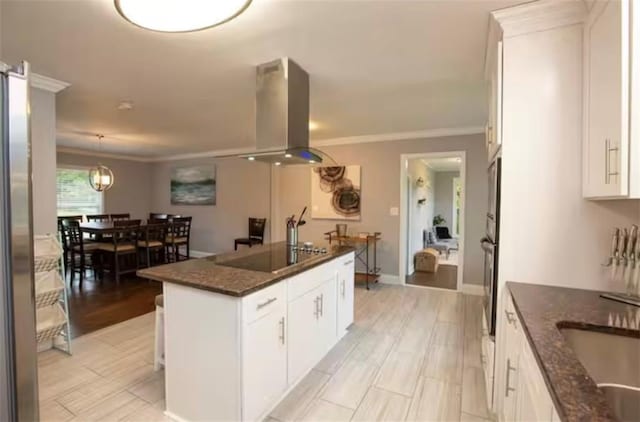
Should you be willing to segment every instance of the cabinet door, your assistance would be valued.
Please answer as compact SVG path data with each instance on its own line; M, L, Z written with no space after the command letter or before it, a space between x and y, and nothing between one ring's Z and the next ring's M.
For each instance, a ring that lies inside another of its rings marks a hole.
M282 306L258 320L244 326L243 331L243 420L251 421L260 417L277 400L287 388L286 312L284 306Z
M552 421L554 411L551 399L535 359L532 354L526 341L522 341L519 363L519 368L518 381L516 389L517 398L516 407L516 421Z
M337 335L341 336L353 322L354 318L354 272L355 270L353 254L350 254L348 259L340 262L338 270L337 285L338 306L337 313L338 313L337 320Z
M335 344L337 340L336 326L337 324L337 301L336 276L334 272L333 277L329 278L320 286L320 297L318 326L319 348L319 359L323 357Z
M629 75L630 57L630 13L629 0L597 0L591 10L585 26L584 76L585 126L585 138L583 152L583 192L585 197L623 197L629 194L629 111L630 85Z
M288 320L289 322L287 331L288 335L288 381L290 384L296 381L310 368L316 363L321 356L322 352L321 345L323 340L319 334L320 318L320 297L323 286L321 285L294 300L288 304Z
M496 43L495 49L491 56L492 60L491 69L491 76L489 88L489 96L490 100L489 109L489 122L487 127L486 140L489 161L491 161L502 143L502 94L503 46L502 40Z
M516 409L518 392L519 359L521 348L521 343L522 335L519 323L512 306L510 298L508 298L508 303L506 307L505 323L505 359L503 371L504 378L503 390L498 393L504 395L502 402L503 404L503 421L516 421Z

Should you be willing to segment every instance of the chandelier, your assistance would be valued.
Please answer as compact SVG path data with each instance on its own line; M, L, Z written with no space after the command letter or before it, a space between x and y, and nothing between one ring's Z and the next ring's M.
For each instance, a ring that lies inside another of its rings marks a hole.
M91 168L89 172L89 182L92 188L98 192L102 192L107 190L113 186L114 182L114 176L112 171L108 167L98 163L95 167ZM98 146L99 152L101 149L101 142L105 135L97 134L98 142Z

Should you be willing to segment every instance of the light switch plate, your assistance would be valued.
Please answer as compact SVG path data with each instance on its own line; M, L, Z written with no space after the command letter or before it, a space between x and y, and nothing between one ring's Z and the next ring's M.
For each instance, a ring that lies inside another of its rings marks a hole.
M398 216L399 214L399 208L397 207L391 207L389 212L390 216Z

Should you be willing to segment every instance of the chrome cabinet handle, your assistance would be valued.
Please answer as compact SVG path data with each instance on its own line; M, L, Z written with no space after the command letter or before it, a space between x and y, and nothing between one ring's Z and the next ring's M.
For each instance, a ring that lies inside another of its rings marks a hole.
M342 265L346 266L351 264L355 261L352 260L350 260L346 262Z
M277 301L277 298L275 297L271 298L270 298L265 301L261 303L257 304L256 308L259 310L263 308L276 301Z
M509 397L509 392L515 392L515 388L510 387L510 373L511 371L515 371L516 369L515 367L511 366L510 359L507 359L506 384L505 382L505 397Z
M318 295L314 300L315 308L314 312L314 316L318 319L320 314L319 308L319 304L320 298Z
M280 334L279 338L282 344L284 345L285 343L285 317L282 317L279 322L280 328Z
M320 297L320 316L323 316L323 311L324 305L323 294L321 294Z
M346 281L343 279L341 283L341 294L344 299L345 295L346 287L345 288Z
M513 312L510 312L505 309L505 315L508 323L511 324L515 324L516 318L515 320L515 316Z
M609 184L609 139L605 139L605 184Z

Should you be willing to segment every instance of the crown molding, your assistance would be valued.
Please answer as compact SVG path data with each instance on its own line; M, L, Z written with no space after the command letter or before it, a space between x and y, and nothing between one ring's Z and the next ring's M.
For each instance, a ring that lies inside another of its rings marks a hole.
M485 128L480 126L471 126L473 127L451 128L446 128L422 131L391 133L386 134L346 137L313 141L310 143L312 147L320 147L396 141L422 139L481 134L484 133ZM202 152L167 156L151 157L135 157L119 154L103 153L99 153L87 150L64 147L58 147L57 152L88 156L99 157L148 163L189 160L208 158L225 158L243 154L249 154L257 150L253 147L248 147L232 149L206 151Z
M35 73L30 74L31 85L32 87L40 89L54 93L57 93L65 89L72 84L65 82L45 76Z
M155 160L153 158L145 157L140 157L130 156L119 154L104 153L81 149L65 147L57 147L56 150L57 153L63 153L75 155L88 156L92 157L105 158L147 163L152 162Z
M318 147L372 143L408 140L423 139L466 135L483 134L486 129L482 126L470 126L472 127L450 128L444 128L428 130L408 132L403 132L369 135L337 138L314 141L310 143L312 147Z
M578 24L584 22L587 11L587 6L585 2L581 0L566 1L550 0L540 0L508 8L498 10L491 13L491 15L499 24L502 29L505 38L512 37L529 33L542 31L564 26Z

